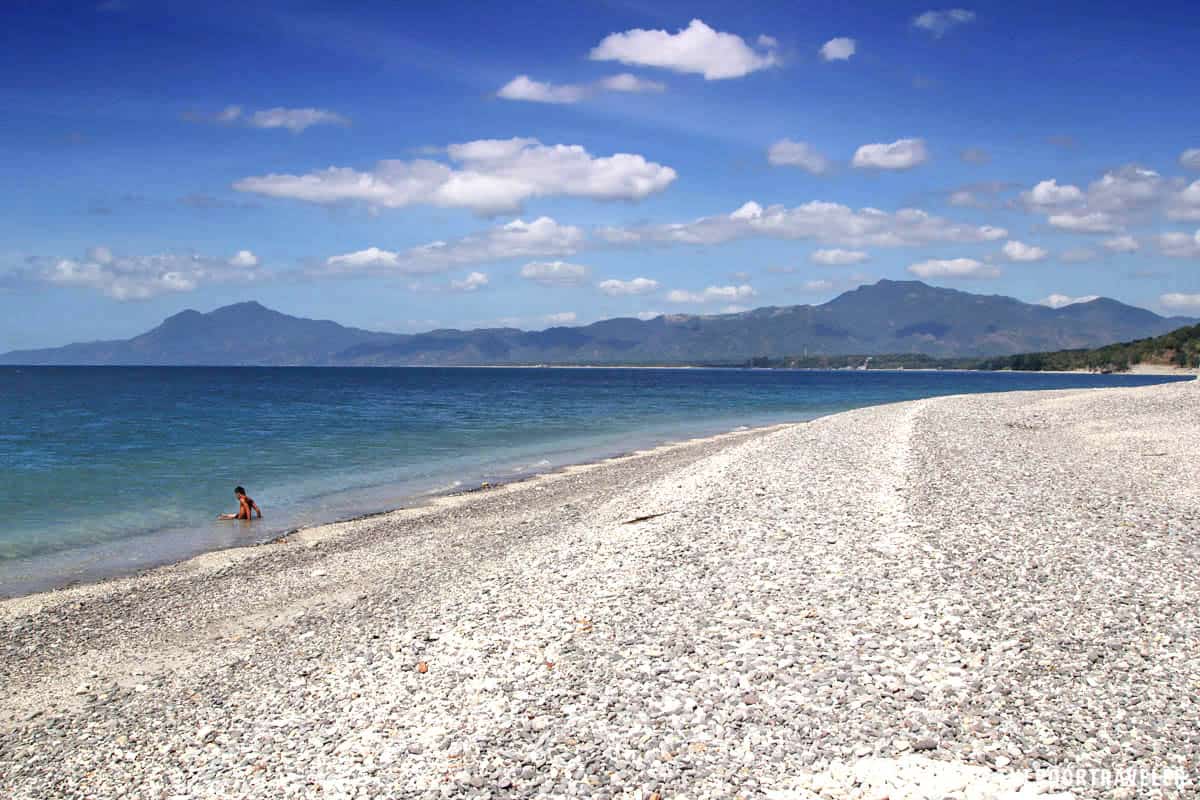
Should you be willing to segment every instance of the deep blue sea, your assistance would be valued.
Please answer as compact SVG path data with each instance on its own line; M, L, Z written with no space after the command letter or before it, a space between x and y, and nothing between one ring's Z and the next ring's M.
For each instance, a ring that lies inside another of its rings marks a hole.
M807 419L855 407L953 393L1148 384L1165 380L1157 377L945 372L612 369L332 368L140 368L0 367L0 597L129 571L212 549L262 541L289 529L410 504L423 495L495 482L675 440L748 426ZM265 520L250 524L215 521L217 513L236 509L231 489L243 484L265 511Z

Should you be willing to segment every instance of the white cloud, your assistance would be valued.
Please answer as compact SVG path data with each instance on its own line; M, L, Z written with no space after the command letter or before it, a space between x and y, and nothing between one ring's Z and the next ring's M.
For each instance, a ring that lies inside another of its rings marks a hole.
M835 286L833 282L826 279L808 280L801 287L801 291L808 293L821 293L834 290Z
M211 258L198 255L167 254L143 256L118 256L102 246L91 249L84 259L55 259L34 270L34 278L56 285L89 289L100 292L118 301L143 300L165 294L191 291L203 285L235 281L262 279L266 274L257 270L257 257L252 264L238 258L245 250L229 259Z
M1166 256L1177 258L1185 258L1200 257L1200 229L1193 235L1180 232L1172 232L1161 234L1157 237L1159 249Z
M489 285L489 278L485 273L474 271L468 274L466 278L459 280L450 280L450 286L453 291L466 292L474 292L483 287Z
M1200 148L1189 148L1182 152L1179 158L1179 164L1187 169L1200 170Z
M1028 206L1040 209L1062 207L1076 204L1082 202L1084 195L1080 188L1071 184L1059 185L1056 179L1042 180L1029 191L1022 194L1022 198Z
M966 190L959 190L951 193L948 199L949 204L958 207L977 207L981 205L980 201L976 197L973 192Z
M589 267L557 260L555 261L531 262L524 265L520 271L520 276L544 286L557 287L577 286L586 282L590 273Z
M517 75L497 92L497 96L511 100L557 104L571 104L581 101L587 94L587 90L580 86L567 84L559 85L533 80L526 75Z
M535 80L524 74L516 76L497 92L498 97L509 100L557 104L573 104L581 101L598 92L643 93L664 91L666 87L663 83L641 78L630 73L619 73L599 80L589 85L565 84L554 84Z
M958 8L926 11L913 19L912 23L914 27L930 32L933 36L941 38L951 28L974 21L977 17L974 11Z
M495 228L448 242L438 241L401 251L389 251L374 247L328 258L314 274L323 275L360 273L388 274L416 274L440 272L471 264L491 262L515 258L566 256L576 252L584 241L585 234L579 227L561 224L548 217L541 217L527 223L519 219Z
M1200 310L1200 294L1171 293L1167 293L1160 296L1159 300L1163 307L1173 310Z
M1076 297L1069 296L1062 294L1055 293L1036 301L1041 305L1047 306L1056 309L1075 304L1090 302L1094 300L1099 299L1099 295L1088 295Z
M1071 184L1060 185L1054 179L1042 181L1020 196L1027 209L1046 214L1051 225L1060 229L1084 233L1114 233L1143 217L1145 213L1167 204L1167 215L1171 218L1187 218L1188 199L1185 190L1176 192L1182 185L1182 181L1166 179L1155 171L1134 165L1128 165L1109 171L1083 189ZM1197 218L1200 219L1200 187L1197 191Z
M647 321L662 316L664 312L658 311L641 311L634 315L638 320Z
M1117 231L1119 226L1109 213L1101 212L1077 212L1069 211L1050 215L1048 221L1051 226L1065 230L1082 233L1109 233Z
M1003 254L1009 259L1016 262L1030 262L1039 261L1045 259L1048 254L1046 250L1040 247L1028 245L1016 240L1011 240L1006 242L1002 249Z
M1200 178L1169 197L1166 215L1170 219L1180 221L1200 221Z
M772 165L781 166L794 166L799 167L813 174L822 174L828 171L830 167L829 160L808 143L796 141L785 138L773 143L768 150L768 160Z
M929 260L912 264L907 268L908 272L921 278L930 279L942 278L947 279L985 279L999 277L1001 273L998 268L969 258L958 258L945 260Z
M234 256L230 258L228 262L230 266L237 267L252 268L258 266L260 262L259 258L252 252L248 250L240 250Z
M900 209L892 214L872 207L855 210L840 204L816 201L792 208L776 205L765 207L751 201L730 214L701 218L690 222L652 225L629 228L599 228L596 233L600 239L614 245L632 245L645 243L711 245L744 238L763 237L790 240L811 239L831 244L853 247L886 247L919 245L935 242L973 243L999 240L1008 236L1005 229L992 226L977 226L955 223L918 209Z
M637 277L627 281L614 279L604 280L598 284L599 290L608 296L619 296L642 295L656 291L660 285L658 281L642 277Z
M1113 252L1127 253L1137 251L1140 246L1138 241L1133 237L1129 235L1122 235L1105 240L1102 244L1105 248Z
M1114 213L1132 211L1152 205L1161 199L1165 185L1163 178L1157 172L1132 165L1128 165L1117 170L1108 172L1099 179L1089 185L1087 195L1087 204L1089 208Z
M624 64L664 68L678 72L700 74L707 80L736 78L780 64L775 52L776 41L768 37L760 37L757 50L739 36L714 30L699 19L693 19L688 27L672 34L665 30L634 29L608 35L589 53L592 60L618 61Z
M517 211L525 201L535 197L564 196L606 200L639 200L664 189L676 179L676 171L633 154L619 153L606 157L594 157L582 147L566 145L547 146L532 138L514 138L505 140L480 140L448 146L447 156L457 167L429 159L380 161L372 171L364 172L344 167L332 167L303 175L279 174L243 178L233 185L238 191L321 204L361 202L373 207L397 208L419 204L470 209L483 215Z
M692 292L684 290L672 290L666 295L667 302L697 304L715 302L729 302L754 297L757 293L752 286L745 284L734 286L709 286L701 292Z
M887 170L906 170L921 164L928 160L928 153L924 141L918 138L901 139L891 143L877 143L860 146L855 153L851 163L853 167Z
M299 108L293 109L278 107L255 112L247 118L247 123L252 127L267 129L284 128L294 133L299 133L315 125L348 125L349 121L345 116L326 110L313 108Z
M545 321L552 326L558 326L567 325L573 323L577 320L577 313L568 311L549 314L545 316Z
M227 125L238 123L251 127L262 129L286 129L294 133L300 133L310 127L318 125L349 125L350 121L347 117L329 110L314 108L291 108L277 107L246 113L240 105L230 105L219 112L213 113L194 112L184 113L183 118L191 122L212 123Z
M825 61L847 60L856 53L856 43L855 39L846 37L838 37L825 42L819 50L820 57Z
M829 266L839 266L859 264L870 259L867 252L834 248L836 249L819 249L812 252L809 257L812 262Z
M603 89L616 92L638 93L663 92L666 87L663 83L638 77L630 73L620 73L600 80L597 85Z

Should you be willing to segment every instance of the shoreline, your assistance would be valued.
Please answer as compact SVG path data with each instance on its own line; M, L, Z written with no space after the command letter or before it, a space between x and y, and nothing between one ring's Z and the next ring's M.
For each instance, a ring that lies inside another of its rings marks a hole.
M72 579L65 583L53 585L13 594L0 594L0 618L7 604L40 596L102 588L106 585L151 577L159 571L185 570L194 565L205 569L213 564L234 563L241 560L239 554L299 541L307 545L346 535L361 523L378 519L419 517L422 511L435 511L477 499L482 495L536 485L541 481L583 473L613 463L667 452L684 447L719 442L729 437L765 432L794 425L804 425L811 419L763 425L743 425L713 434L695 436L581 461L552 466L545 470L522 473L478 487L442 489L414 494L404 498L408 502L386 509L361 513L311 525L304 525L234 545L206 549L184 557L152 562L123 571L97 572L94 578Z
M167 530L175 536L175 544L158 555L143 557L129 564L120 551L121 541L100 543L81 548L16 559L12 564L35 563L40 559L59 560L69 566L111 549L106 556L90 560L89 566L55 576L18 577L9 581L14 590L0 585L0 602L49 591L83 587L144 574L153 570L185 562L211 553L270 545L309 529L350 523L403 510L426 506L442 498L476 490L456 487L388 490L389 498L379 503L370 501L386 488L381 486L350 490L363 493L359 505L369 509L363 512L349 511L322 521L281 528L257 536L249 535L236 543L194 547L182 547L184 528ZM580 461L552 462L544 470L528 469L513 473L477 473L493 486L522 482L543 475L550 475L575 467L599 465L611 459L649 452L658 447L698 442L715 436L813 421L804 417L794 420L761 424L740 424L711 433L673 438L668 434L648 437L659 442L647 447L619 448L614 451L603 448ZM913 369L900 372L974 372L1023 376L1036 373L1005 371L946 370ZM1177 371L1124 373L1129 376L1146 375L1180 378L1191 376L1194 372ZM1086 375L1086 371L1054 372L1044 370L1043 374ZM144 536L151 539L160 532L147 532ZM833 372L851 372L847 370L814 370ZM895 370L871 370L877 372L891 372ZM585 367L550 367L572 369Z
M1200 679L1200 592L1193 575L1200 548L1200 459L1195 455L1197 383L1173 382L1145 387L946 396L867 407L814 420L670 445L393 513L301 531L282 545L215 552L131 578L0 602L0 793L14 798L152 796L271 798L503 796L710 797L817 794L838 800L938 786L940 793L994 798L1021 786L1107 800L1107 788L1075 781L1091 769L1184 773L1194 766L1194 686Z

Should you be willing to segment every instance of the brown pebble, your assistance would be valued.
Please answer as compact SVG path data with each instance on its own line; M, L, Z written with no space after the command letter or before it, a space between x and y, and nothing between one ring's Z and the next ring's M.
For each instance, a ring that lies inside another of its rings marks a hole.
M415 670L419 673L424 674L428 672L428 665L426 661L422 661L417 663Z

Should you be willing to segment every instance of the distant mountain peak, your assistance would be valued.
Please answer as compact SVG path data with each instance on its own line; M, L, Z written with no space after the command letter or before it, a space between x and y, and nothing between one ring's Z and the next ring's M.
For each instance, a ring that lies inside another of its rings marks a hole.
M553 327L540 332L503 328L468 330L445 329L412 335L379 333L342 326L335 322L294 317L250 299L203 313L190 309L171 316L155 329L128 340L70 345L66 347L0 355L0 364L273 365L329 365L360 366L555 363L741 363L758 356L920 353L935 356L982 356L1092 347L1158 335L1195 321L1184 318L1168 318L1106 298L1054 309L1004 296L974 294L912 280L883 280L848 291L821 305L766 306L732 314L665 314L649 320L614 318L579 327Z

